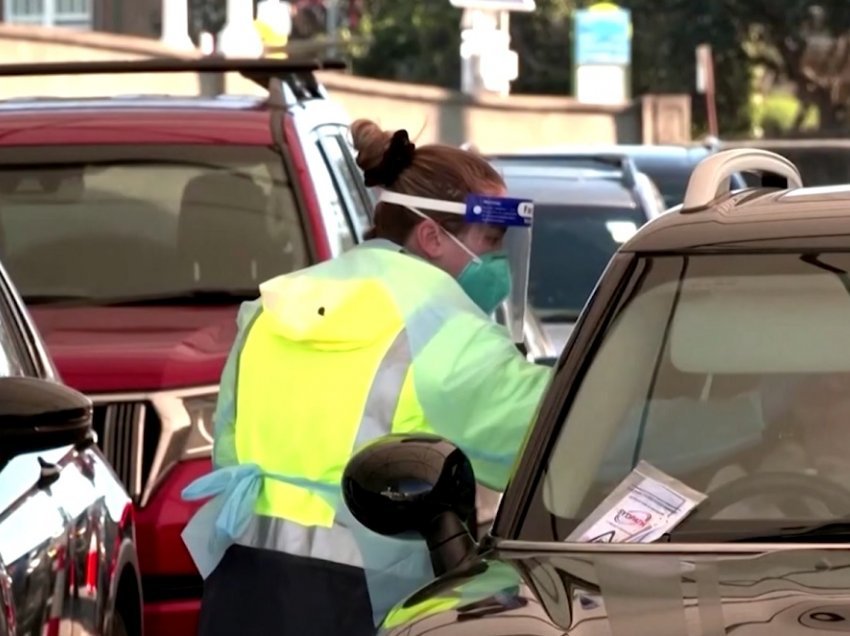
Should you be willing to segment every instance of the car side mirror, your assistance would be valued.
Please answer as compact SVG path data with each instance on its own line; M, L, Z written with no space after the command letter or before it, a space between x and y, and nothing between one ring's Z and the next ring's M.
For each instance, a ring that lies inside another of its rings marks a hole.
M0 466L16 455L85 442L91 432L92 404L88 398L79 392L59 383L30 377L0 377Z
M474 552L475 544L468 527L475 518L475 500L476 484L471 463L460 449L445 439L429 435L390 435L374 440L354 455L345 467L342 483L344 501L352 514L361 524L376 533L387 536L417 536L426 539L434 571L439 575L456 568Z

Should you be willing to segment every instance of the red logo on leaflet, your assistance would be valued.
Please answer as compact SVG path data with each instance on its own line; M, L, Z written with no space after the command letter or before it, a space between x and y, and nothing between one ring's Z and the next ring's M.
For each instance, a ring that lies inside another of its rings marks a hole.
M615 517L615 523L626 526L635 526L639 528L643 528L648 524L651 519L651 515L649 512L641 511L629 511L622 509L620 509Z

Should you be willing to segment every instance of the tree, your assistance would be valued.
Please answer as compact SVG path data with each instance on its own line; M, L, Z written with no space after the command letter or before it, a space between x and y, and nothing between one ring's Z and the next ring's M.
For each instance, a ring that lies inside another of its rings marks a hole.
M358 34L368 43L362 50L353 50L352 68L355 74L385 79L432 84L449 88L457 88L460 83L460 63L459 56L461 11L451 6L448 0L365 0L363 15L358 27Z
M518 79L512 85L512 91L517 93L570 95L573 88L571 64L573 56L573 14L576 3L572 0L536 0L536 11L528 13L514 13L511 17L511 46L518 53L520 70Z
M791 85L801 103L795 126L798 130L811 105L819 110L821 129L832 130L844 128L848 125L848 100L850 93L850 4L843 0L823 0L818 3L807 0L749 0L742 2L722 0L721 4L730 15L739 39L748 43L751 61L768 69L775 83Z
M694 119L697 130L705 130L706 115L703 101L696 95L696 63L695 54L697 46L704 43L711 44L714 56L717 106L720 132L725 136L748 133L750 129L751 66L747 53L728 9L718 2L695 2L691 0L624 0L620 3L632 11L633 27L633 89L635 93L687 93L694 97Z

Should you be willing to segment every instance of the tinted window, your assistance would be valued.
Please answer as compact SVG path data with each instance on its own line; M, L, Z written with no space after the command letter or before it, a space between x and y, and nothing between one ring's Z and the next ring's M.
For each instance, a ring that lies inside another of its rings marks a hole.
M533 226L531 267L529 281L529 299L541 320L572 319L578 315L611 257L621 244L631 236L645 221L643 213L635 209L612 207L590 207L544 204L536 204L535 209L535 221Z
M562 540L642 459L708 495L702 510L673 533L673 540L719 540L739 537L755 529L780 534L785 526L850 519L850 284L850 253L814 255L778 254L652 258L639 262L629 292L600 342L567 413L537 494L543 516L529 533Z
M309 258L296 201L278 154L265 147L157 146L85 146L6 151L0 154L0 252L24 299L32 302L65 297L87 299L168 294L197 290L255 291L259 282L308 264Z

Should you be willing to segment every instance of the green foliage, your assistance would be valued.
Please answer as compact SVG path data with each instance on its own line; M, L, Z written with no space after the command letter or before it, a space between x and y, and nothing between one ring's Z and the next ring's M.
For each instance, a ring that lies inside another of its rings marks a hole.
M622 5L631 9L634 28L633 43L633 93L687 93L693 95L695 132L699 134L707 131L707 117L703 96L696 94L696 47L702 43L711 44L714 56L717 107L720 132L725 136L748 133L750 125L751 66L728 12L717 2L695 2L691 0L623 0Z
M530 13L514 13L511 17L511 46L519 54L519 79L512 84L512 91L518 93L567 95L572 93L573 21L572 15L576 4L573 0L536 0L537 9Z
M801 104L796 97L786 92L775 92L766 96L754 95L752 102L752 118L754 129L761 135L768 137L782 136L794 130ZM802 121L802 128L811 130L819 128L819 118L817 110L809 107Z
M353 52L352 69L355 74L385 79L431 84L456 89L460 84L460 63L459 56L461 11L451 6L447 0L366 0L364 16L360 23L359 34L369 45Z

